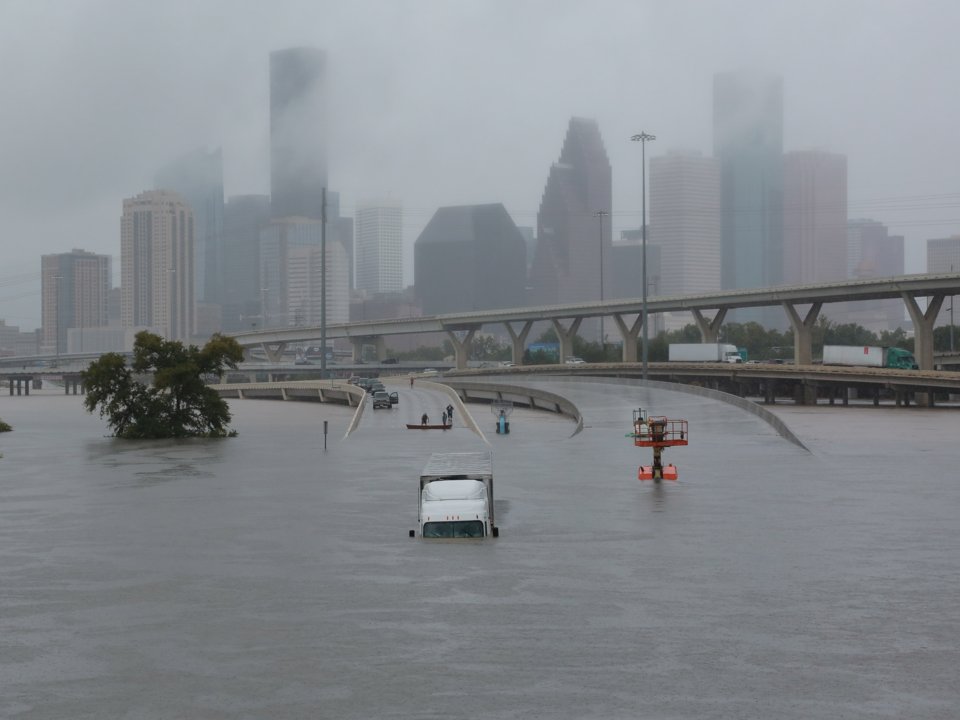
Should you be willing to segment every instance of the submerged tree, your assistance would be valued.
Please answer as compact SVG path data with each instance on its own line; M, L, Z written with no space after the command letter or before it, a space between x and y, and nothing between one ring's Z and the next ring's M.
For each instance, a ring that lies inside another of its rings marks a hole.
M144 330L136 335L132 364L128 366L123 356L117 353L106 353L82 374L86 390L85 407L91 413L99 407L100 416L106 418L116 437L127 439L202 437L222 437L232 434L227 428L231 417L227 403L213 390L206 385L204 379L209 375L221 377L227 368L235 368L242 359L242 350L236 340L217 334L201 349L193 345L186 347L179 341L168 341ZM152 385L145 384L137 378L152 377Z

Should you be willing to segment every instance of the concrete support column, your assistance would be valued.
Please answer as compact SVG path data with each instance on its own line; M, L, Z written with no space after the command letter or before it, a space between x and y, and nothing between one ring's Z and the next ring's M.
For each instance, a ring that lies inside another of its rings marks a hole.
M523 357L527 337L533 325L533 321L524 321L521 330L518 332L514 330L511 322L505 322L504 324L511 338L512 344L512 361L515 365L519 366L523 364Z
M377 336L373 338L372 337L377 360L381 363L387 358L385 339L383 336Z
M622 361L633 363L637 362L637 343L639 334L642 327L644 319L641 312L636 318L630 326L627 326L622 314L614 314L613 318L620 332L622 340Z
M456 369L466 369L470 346L473 337L475 333L480 327L479 325L469 327L466 331L466 334L461 341L457 336L456 331L447 329L446 331L450 339L455 351Z
M560 355L559 360L562 365L567 358L573 356L573 340L576 335L583 318L576 318L572 320L569 328L565 328L559 319L553 319L551 320L559 340L560 346Z
M349 339L352 353L351 358L352 363L355 363L362 358L363 338L351 337Z
M277 363L281 362L283 353L286 348L287 343L283 342L269 344L267 343L261 343L261 347L264 351L267 358L270 362Z
M696 324L700 332L703 343L716 343L718 340L720 328L727 313L727 308L720 308L711 321L707 319L700 310L696 309L691 310Z
M930 298L925 312L920 309L915 298L904 293L902 297L913 322L915 343L914 354L920 370L934 370L933 353L933 326L944 300L945 295L935 295Z
M794 362L798 365L808 365L812 363L812 328L815 323L822 308L822 302L813 303L802 320L794 305L784 301L782 305L791 323L794 334Z

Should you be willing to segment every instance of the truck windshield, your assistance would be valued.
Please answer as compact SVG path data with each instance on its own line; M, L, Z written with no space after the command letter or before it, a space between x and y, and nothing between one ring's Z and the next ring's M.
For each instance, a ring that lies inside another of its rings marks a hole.
M484 531L483 522L479 520L474 520L470 521L428 522L423 525L422 537L427 538L480 538L484 536Z

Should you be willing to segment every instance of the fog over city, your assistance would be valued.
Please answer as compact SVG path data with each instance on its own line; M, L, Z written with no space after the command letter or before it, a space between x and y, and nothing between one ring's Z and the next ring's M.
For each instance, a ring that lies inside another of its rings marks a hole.
M115 283L119 282L121 200L151 188L157 169L194 149L222 147L226 196L270 192L268 53L305 44L325 51L330 189L339 192L344 216L367 199L393 198L404 206L405 284L413 283L412 244L439 206L502 202L518 226L533 226L551 162L556 162L572 115L596 119L613 169L613 233L640 226L641 149L629 136L646 130L658 137L646 150L651 158L677 147L712 153L712 82L716 72L748 69L783 77L785 150L825 149L848 157L849 217L875 218L906 237L906 272L925 272L925 240L960 233L960 150L956 137L959 4L945 0L906 3L871 0L836 2L573 0L274 0L270 2L102 0L4 0L0 5L0 88L0 214L3 218L0 266L0 318L27 331L40 325L40 255L79 248L113 256Z

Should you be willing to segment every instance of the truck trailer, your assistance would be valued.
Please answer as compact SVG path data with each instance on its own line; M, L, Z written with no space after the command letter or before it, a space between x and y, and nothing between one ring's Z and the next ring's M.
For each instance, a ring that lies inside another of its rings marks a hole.
M918 369L918 365L914 356L910 351L896 347L823 345L822 364L829 365L840 365L870 367L879 367L901 369Z
M719 343L671 343L668 348L668 359L672 362L713 362L742 363L743 359L737 347L733 344Z
M499 536L499 529L495 526L492 463L492 454L488 452L471 452L467 453L433 453L421 474L419 484L419 506L418 525L420 537L429 539L442 538L482 538ZM410 537L416 537L417 531L411 530Z

